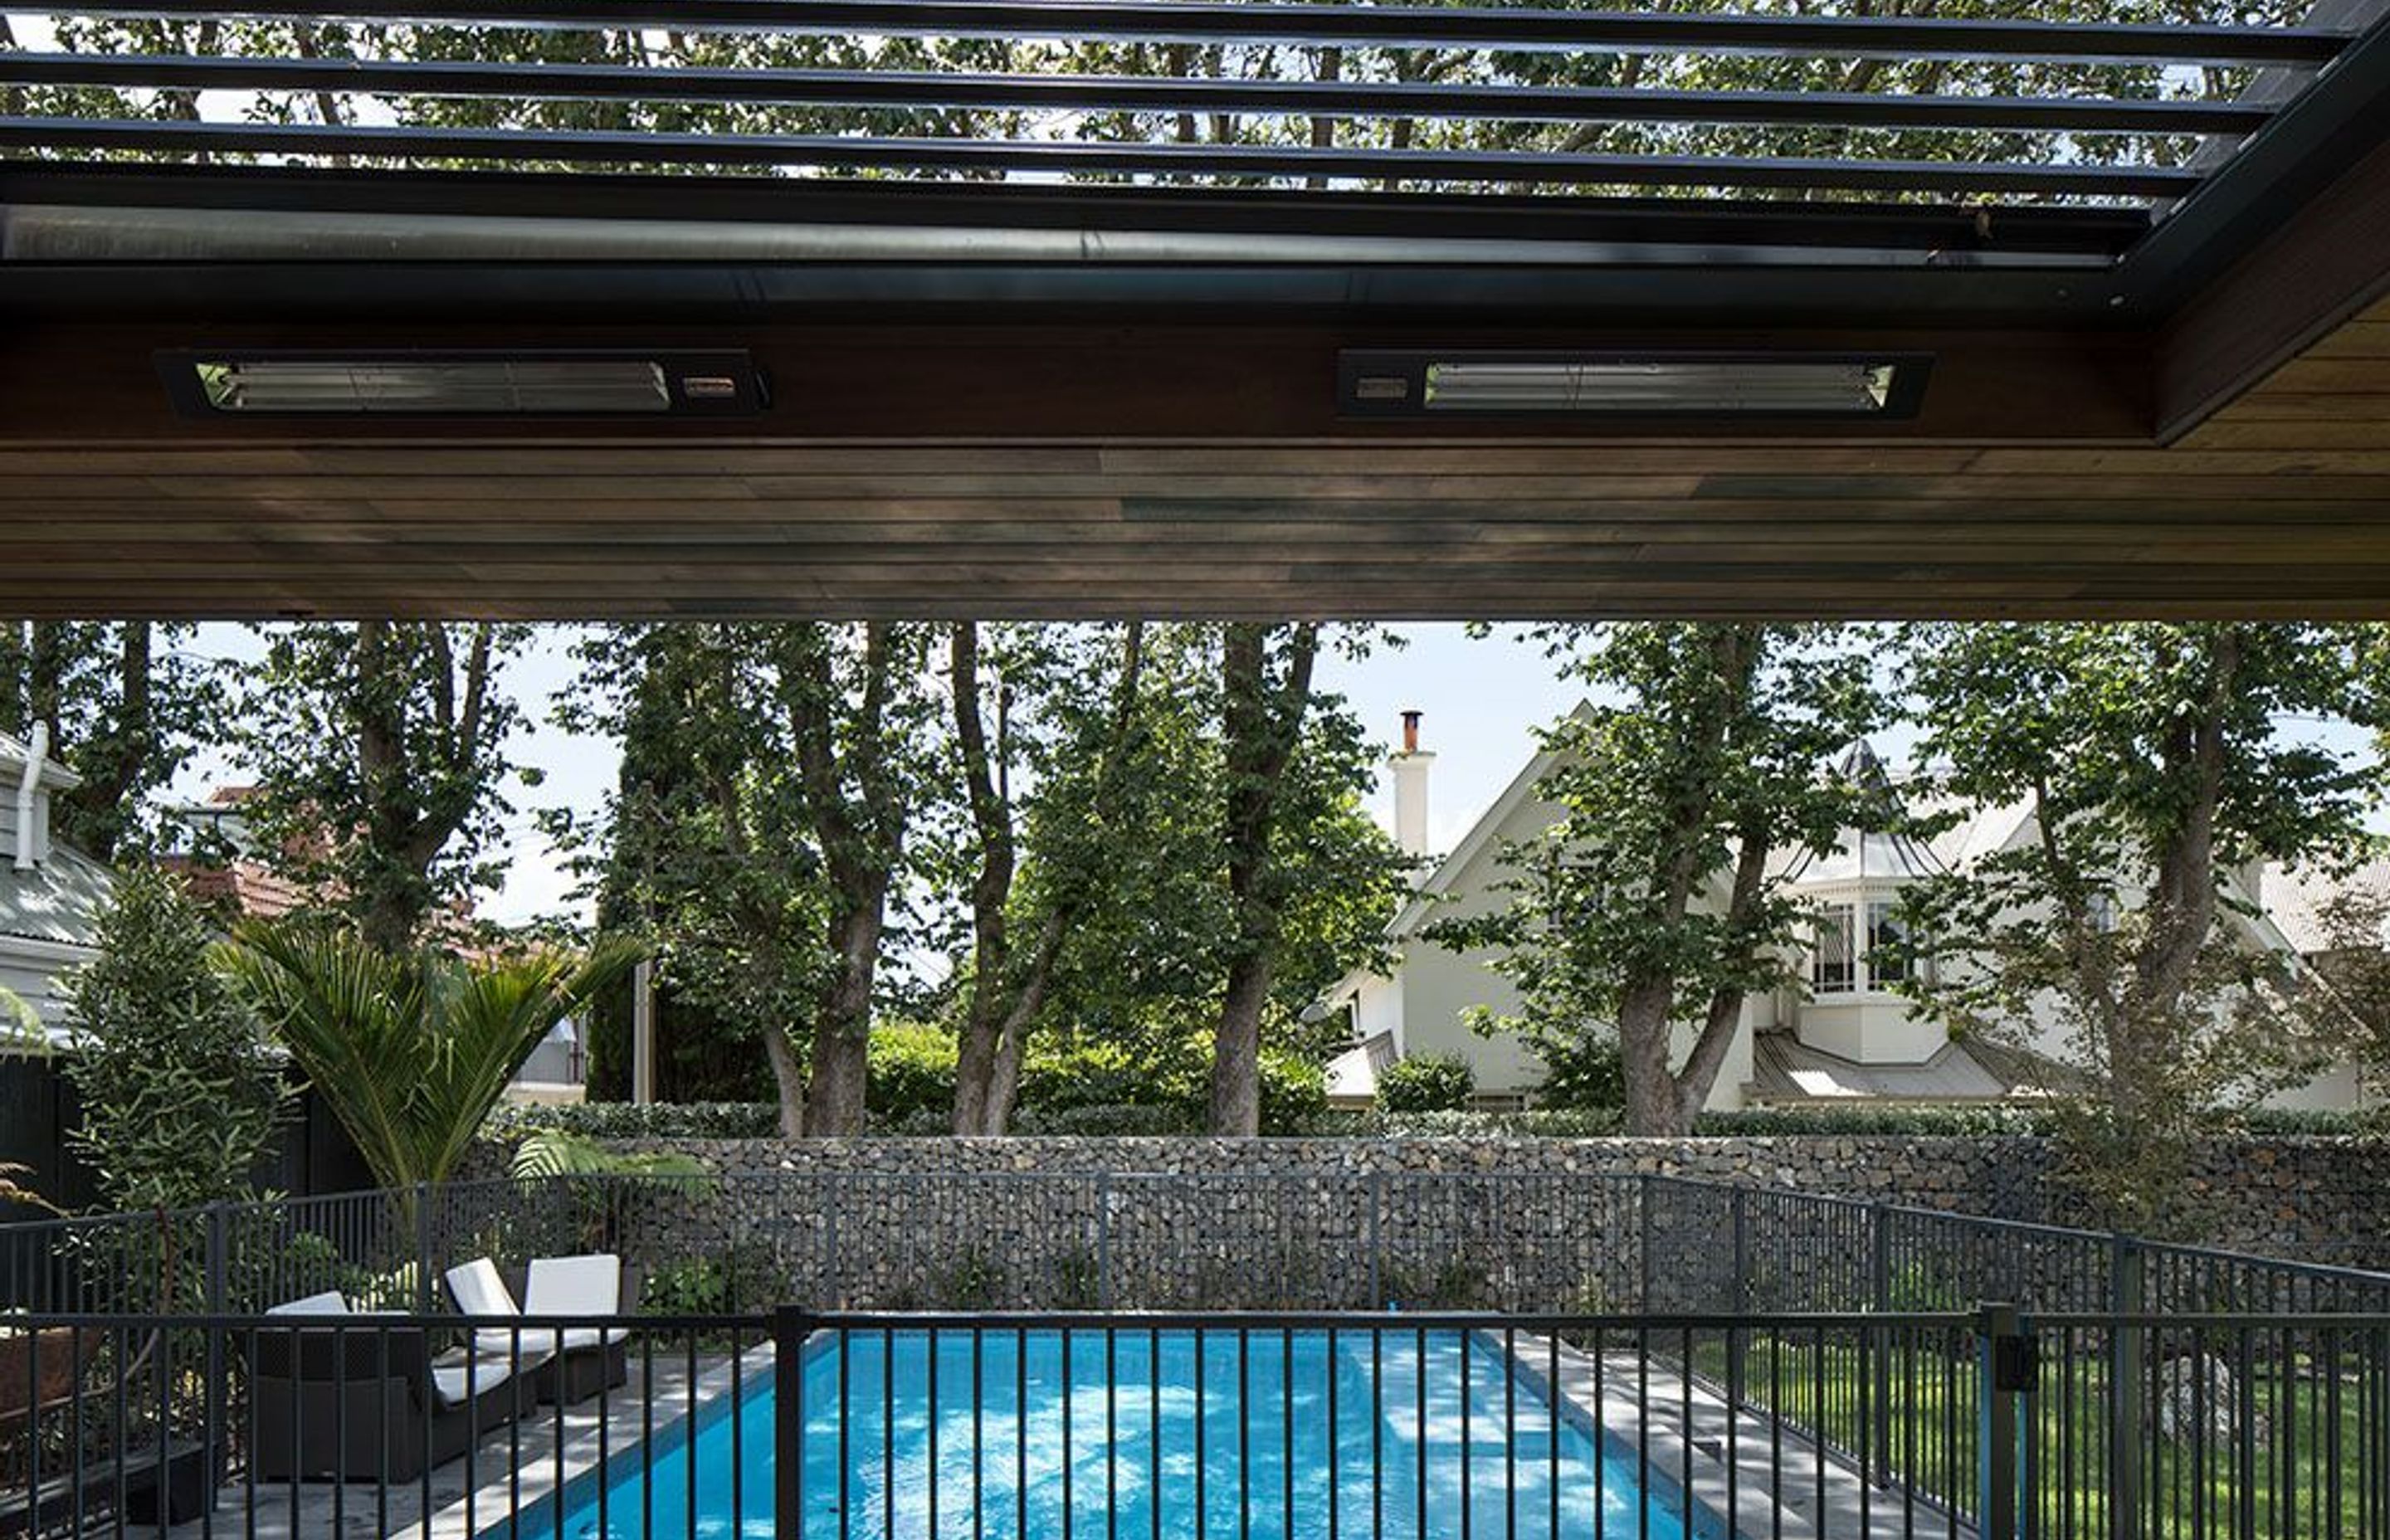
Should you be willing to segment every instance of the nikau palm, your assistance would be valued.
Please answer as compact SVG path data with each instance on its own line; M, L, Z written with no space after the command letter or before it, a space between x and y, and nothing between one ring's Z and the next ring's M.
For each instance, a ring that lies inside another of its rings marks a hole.
M546 1034L623 976L638 953L631 944L607 943L582 956L546 950L474 962L430 950L395 956L375 949L353 932L333 928L251 923L239 928L225 959L236 986L289 1051L349 1133L381 1184L408 1202L416 1184L439 1184L449 1177L505 1087Z

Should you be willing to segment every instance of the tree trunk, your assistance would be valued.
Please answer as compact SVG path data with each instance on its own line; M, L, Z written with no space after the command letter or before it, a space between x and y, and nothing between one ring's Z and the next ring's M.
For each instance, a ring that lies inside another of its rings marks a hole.
M904 789L882 730L896 662L891 625L875 622L865 625L862 691L849 737L853 746L842 757L831 724L841 698L832 648L822 627L805 627L798 633L784 682L809 808L834 897L827 937L833 969L817 1000L803 1124L808 1136L853 1136L864 1132L872 997L886 905L905 838L906 809Z
M958 1046L952 1130L957 1136L988 1134L987 1108L1007 1018L1005 996L1010 959L1008 911L1016 865L1011 809L997 784L981 712L978 627L968 621L953 627L950 648L951 689L966 794L980 857L971 895L974 932L973 970Z
M777 1126L781 1136L792 1138L803 1136L807 1102L805 1068L783 1024L776 1021L767 1023L763 1030L767 1058L775 1083L778 1104Z
M883 922L886 886L884 879L833 921L831 934L838 960L816 1013L809 1084L806 1088L803 1118L803 1132L810 1136L854 1136L865 1132L871 999Z
M1660 977L1633 982L1621 993L1618 1028L1627 1133L1636 1136L1679 1137L1688 1131L1681 1093L1669 1066L1675 996L1674 979Z
M415 833L406 808L411 800L405 785L405 725L400 704L405 687L392 677L400 665L392 659L392 623L369 619L358 623L356 637L355 719L359 777L368 806L366 838L371 841L371 854L354 902L363 940L379 951L395 954L412 945L425 910L400 876L398 852ZM324 838L339 839L338 830L326 830Z
M974 821L980 831L983 865L973 886L976 924L974 974L958 1059L953 1131L959 1136L1001 1136L1007 1133L1017 1100L1026 1042L1047 996L1064 945L1091 895L1092 874L1076 871L1061 874L1025 966L1014 968L1007 918L1016 865L1010 808L990 769L992 763L976 704L976 637L967 646L957 631L955 660L957 725ZM1129 750L1141 681L1143 622L1130 622L1124 631L1121 668L1090 813L1105 817L1109 791Z
M1227 883L1236 917L1236 932L1216 1032L1209 1108L1211 1132L1223 1136L1252 1136L1259 1133L1259 1055L1261 1020L1271 985L1282 919L1278 908L1271 847L1279 794L1301 733L1317 642L1317 624L1297 625L1290 640L1285 683L1273 688L1267 676L1268 626L1233 622L1225 629L1223 658Z

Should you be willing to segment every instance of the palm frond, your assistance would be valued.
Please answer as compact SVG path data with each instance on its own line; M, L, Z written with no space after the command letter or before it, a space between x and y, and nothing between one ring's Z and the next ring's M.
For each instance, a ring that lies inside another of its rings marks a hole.
M227 973L332 1109L382 1183L394 1190L448 1178L507 1085L547 1033L623 976L640 955L636 944L605 943L583 956L544 951L473 962L429 950L401 958L379 952L352 932L318 925L251 922L240 927L222 956Z

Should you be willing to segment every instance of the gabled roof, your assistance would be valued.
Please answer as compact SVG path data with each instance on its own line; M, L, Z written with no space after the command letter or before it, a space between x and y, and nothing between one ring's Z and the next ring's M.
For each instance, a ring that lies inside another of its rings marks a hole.
M1948 869L1926 845L1898 829L1909 815L1906 797L1869 741L1856 740L1833 765L1832 776L1861 787L1873 804L1867 821L1872 828L1845 828L1831 851L1793 853L1780 875L1788 880L1806 884L1855 881L1875 879L1901 879L1934 875Z
M0 794L14 795L30 753L30 747L23 739L6 732L0 732ZM70 789L82 783L78 775L54 758L44 756L38 784L45 789L57 790Z
M113 874L106 866L62 843L54 841L45 859L31 869L18 869L4 851L0 853L0 950L5 950L8 938L87 948L95 943L97 916L112 891Z
M1487 850L1514 814L1534 799L1537 785L1559 762L1560 754L1547 744L1541 744L1509 784L1418 886L1414 896L1389 924L1386 933L1390 940L1402 940L1415 933L1435 911L1436 900L1447 894L1478 855ZM1581 722L1590 720L1594 711L1589 700L1580 700L1564 720Z
M1949 1042L1922 1063L1863 1064L1805 1044L1790 1032L1763 1032L1754 1036L1753 1094L1756 1099L1772 1103L1825 1103L1850 1101L1943 1103L2020 1099L2046 1095L2051 1073L2062 1073L2033 1055L1980 1043Z

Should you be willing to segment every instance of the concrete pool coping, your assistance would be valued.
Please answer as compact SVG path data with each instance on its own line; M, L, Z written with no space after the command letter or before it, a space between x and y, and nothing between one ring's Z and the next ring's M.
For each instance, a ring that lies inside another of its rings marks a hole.
M259 1540L469 1540L519 1527L527 1540L554 1534L551 1524L509 1523L510 1504L528 1508L598 1469L600 1404L607 1409L604 1446L609 1465L618 1464L687 1420L691 1405L688 1365L685 1354L657 1354L652 1379L635 1352L625 1385L564 1407L560 1419L554 1406L527 1407L512 1442L505 1427L481 1436L470 1454L430 1470L427 1508L424 1482L395 1482L383 1495L371 1483L301 1482L295 1506L288 1482L261 1483L252 1495L244 1482L220 1487L211 1515L173 1526L166 1540L209 1540L210 1535ZM732 1354L700 1355L693 1409L700 1415L734 1384ZM772 1367L771 1345L765 1342L739 1355L738 1383L751 1384ZM651 1433L637 1422L645 1403L659 1413ZM559 1420L562 1425L562 1461L556 1458Z
M1555 1348L1546 1336L1505 1332L1477 1328L1497 1356L1508 1356L1514 1373L1601 1447L1626 1431L1629 1450L1640 1444L1646 1468L1704 1511L1713 1533L1723 1533L1731 1504L1732 1534L1760 1540L1900 1539L1935 1534L1955 1540L1977 1540L1973 1527L1921 1495L1904 1508L1904 1488L1888 1481L1869 1484L1850 1460L1754 1410L1737 1411L1696 1376L1689 1379L1657 1359L1619 1352L1594 1356L1561 1341L1557 1348L1559 1384L1551 1382ZM1771 1490L1768 1462L1780 1451L1783 1468L1800 1471L1798 1482L1780 1476ZM1644 1397L1638 1405L1638 1371Z
M599 1470L601 1465L618 1467L662 1441L687 1436L687 1425L736 1389L743 1392L769 1374L774 1365L774 1346L768 1341L739 1354L699 1358L699 1371L692 1387L685 1356L679 1355L649 1384L641 1381L636 1356L633 1380L619 1390L581 1404L588 1409L576 1418L573 1408L567 1408L568 1438L561 1459L542 1457L535 1481L527 1473L519 1482L503 1472L435 1514L428 1532L418 1525L392 1531L386 1540L473 1540L521 1531L528 1540L553 1534L552 1519L527 1520L522 1512ZM670 1411L623 1443L613 1419L601 1431L596 1416L598 1405L618 1405L636 1417L640 1400L631 1394L635 1383L651 1406L660 1397Z

